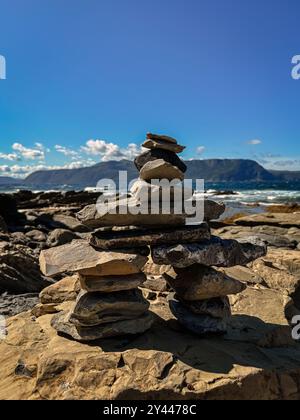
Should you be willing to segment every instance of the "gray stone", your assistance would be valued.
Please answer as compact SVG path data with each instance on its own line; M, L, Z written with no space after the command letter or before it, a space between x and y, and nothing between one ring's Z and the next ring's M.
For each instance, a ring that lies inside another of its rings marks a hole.
M125 276L108 276L104 277L90 276L86 276L80 275L79 277L82 289L83 289L89 292L97 292L108 293L135 289L141 286L146 280L146 275L143 273L134 274Z
M228 276L224 273L211 268L196 264L186 268L174 268L163 275L168 284L174 289L178 296L185 300L191 301L195 301L228 296L226 295L237 294L246 289L246 285Z
M30 231L25 234L27 238L28 238L33 241L38 242L46 242L47 237L45 233L39 230L35 229Z
M185 225L185 215L179 214L150 214L149 210L147 214L142 214L137 212L141 210L140 209L136 200L134 199L122 200L111 203L108 208L100 204L98 212L96 205L91 205L86 207L76 215L83 223L91 228L97 228L107 226L164 226Z
M246 242L242 243L234 240L223 240L214 236L210 241L204 241L200 243L186 244L182 244L175 246L162 246L152 247L152 258L155 264L170 265L181 268L187 267L196 264L200 264L208 266L226 267L230 267L238 265L246 265L252 261L265 255L267 251L266 246L262 243L255 241L251 243Z
M175 299L173 296L173 300L179 300L188 310L197 315L208 315L214 318L225 319L229 319L231 316L231 310L228 296L220 298L214 298L206 300L192 301L187 301L183 299L176 295L175 294Z
M90 327L77 327L68 321L68 314L62 312L53 316L51 323L51 326L58 332L69 336L78 341L86 342L99 340L105 338L110 338L118 336L134 335L143 333L149 329L150 329L155 319L151 312L147 312L138 318L101 325Z
M63 245L67 244L71 242L75 239L79 239L78 235L76 233L69 230L63 229L56 229L49 233L46 244L49 248Z
M177 140L176 139L169 136L164 135L160 135L148 132L146 138L147 136L147 139L155 140L156 141L160 141L160 140L168 143L177 144Z
M178 157L176 153L161 149L153 149L143 153L135 158L134 162L136 167L140 171L143 166L147 163L158 159L162 159L174 166L176 166L180 171L184 173L187 171L187 167L183 161Z
M225 320L214 318L208 315L198 315L191 312L183 305L179 302L174 300L170 300L169 303L171 311L181 325L185 328L193 333L201 336L205 336L213 334L218 335L222 335L226 333L227 329L227 324Z
M154 229L138 229L140 228L124 230L98 231L91 236L91 245L96 248L103 249L126 248L138 247L150 245L154 246L155 245L184 243L197 242L204 240L210 239L210 231L206 222L198 225L181 227Z
M140 173L141 178L146 181L166 179L171 181L172 180L177 179L181 181L184 179L184 173L180 171L177 167L170 164L162 159L157 160L148 162L141 168Z
M164 140L156 140L148 139L143 143L143 147L150 149L162 149L170 151L176 153L181 153L185 148L185 147L178 144L174 144L166 141Z
M102 293L96 292L94 293L82 292L78 297L74 308L70 315L69 321L77 326L83 326L85 327L94 326L125 320L137 318L149 309L149 302L144 298L142 292L137 289L133 290L111 293Z
M130 191L134 198L146 204L152 202L160 202L163 200L172 204L176 199L176 202L183 202L183 200L187 200L193 197L194 189L182 182L178 182L174 181L169 185L159 185L153 182L149 183L141 179L139 179L131 186Z
M94 275L98 276L130 274L134 274L139 273L147 261L147 257L136 254L115 252L99 252L89 245L87 241L83 240L77 240L69 244L42 251L40 255L40 266L41 270L46 276L51 277L68 272L79 272L85 275Z

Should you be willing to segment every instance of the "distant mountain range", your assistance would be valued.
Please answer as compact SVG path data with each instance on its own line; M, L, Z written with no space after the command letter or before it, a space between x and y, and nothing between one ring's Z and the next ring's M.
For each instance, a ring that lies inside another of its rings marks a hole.
M256 162L251 160L237 159L209 159L205 160L192 160L186 162L188 169L185 177L192 179L204 179L208 182L247 182L300 181L300 172L278 171L268 171ZM0 177L0 185L16 185L21 183L24 185L75 185L83 187L95 186L100 179L104 178L118 181L119 171L127 171L128 175L128 181L138 177L138 172L132 161L123 160L119 161L102 162L90 167L75 169L49 170L38 171L30 175L22 181L7 177Z

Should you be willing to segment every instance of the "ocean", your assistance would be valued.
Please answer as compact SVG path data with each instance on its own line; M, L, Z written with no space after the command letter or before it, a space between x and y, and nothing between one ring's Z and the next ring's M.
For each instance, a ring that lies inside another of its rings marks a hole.
M205 196L212 199L225 202L232 207L240 207L258 204L265 206L274 204L296 203L300 204L300 181L295 181L291 182L268 182L263 183L259 182L255 183L223 182L206 182L205 187L206 191ZM36 192L53 191L67 191L94 190L93 186L87 188L77 185L51 185L51 189L48 185L33 185L31 186L19 184L19 185L8 186L0 185L0 192L11 193L16 192L21 189L31 190Z

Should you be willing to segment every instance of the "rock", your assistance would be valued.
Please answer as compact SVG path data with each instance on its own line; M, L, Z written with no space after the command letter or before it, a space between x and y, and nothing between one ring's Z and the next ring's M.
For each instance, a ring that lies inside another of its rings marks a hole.
M221 297L242 292L246 287L246 285L234 279L227 276L223 273L212 268L198 265L193 265L186 268L176 268L163 275L168 284L173 288L178 296L185 300L192 301L204 300L214 298Z
M288 229L284 228L280 228L271 226L257 226L253 227L241 226L232 226L226 227L213 231L215 235L220 236L225 239L237 239L256 235L268 246L276 247L281 248L287 248L296 249L299 237L297 235L298 231L294 236L288 235Z
M291 296L300 288L300 275L297 276L293 275L283 268L284 267L279 268L273 263L277 263L267 256L250 263L251 268L253 272L260 276L263 280L265 285L272 289L284 291Z
M38 242L46 242L46 240L47 238L45 233L39 230L35 229L26 233L25 236L29 238L31 241Z
M63 279L44 289L40 294L40 299L42 304L53 304L57 305L66 301L75 301L80 291L80 285L79 280L77 275L73 275L75 276L70 276Z
M142 287L151 290L149 291L160 292L167 292L169 287L165 279L161 276L150 276L148 275L146 281L143 283Z
M183 161L178 157L176 153L161 149L152 149L136 157L134 161L136 167L137 167L138 171L140 171L143 166L147 163L158 159L162 159L167 162L168 162L172 165L177 167L181 172L185 173L187 169L187 167Z
M147 258L143 256L136 254L112 252L100 252L91 247L85 240L78 240L68 244L42 251L40 257L40 264L42 272L47 276L51 277L68 272L79 272L84 275L101 276L111 275L134 274L139 273L146 262Z
M207 315L214 318L225 319L229 319L231 316L231 312L230 303L228 297L216 298L206 300L192 301L188 301L181 299L176 295L176 300L179 300L183 306L185 306L188 310L197 315Z
M205 222L200 225L180 227L153 229L139 229L141 228L113 231L98 231L91 236L91 245L96 248L103 249L125 248L138 247L150 245L154 246L164 244L187 243L210 239L210 231L208 226Z
M0 232L5 233L9 232L8 231L8 228L6 223L2 216L0 214Z
M226 207L224 203L218 203L214 201L210 200L204 200L204 219L205 221L216 220L225 212Z
M178 144L173 144L164 140L156 140L148 139L143 143L142 147L149 149L160 149L167 150L171 152L177 153L177 154L182 152L186 148L185 147Z
M147 133L147 139L158 141L161 141L173 144L177 144L177 140L169 136L163 135L159 135L151 133Z
M250 262L266 254L266 249L265 245L257 242L251 243L245 242L241 243L234 240L222 240L217 237L212 237L211 241L205 241L195 244L183 244L171 246L162 246L152 247L152 259L156 264L169 265L181 268L187 267L194 264L200 264L208 266L226 267L230 267L238 265L246 265Z
M210 335L212 334L221 335L226 333L227 327L226 321L206 315L198 315L191 312L183 305L179 302L175 300L170 300L169 302L171 311L183 327L197 335L204 336Z
M49 314L53 314L59 312L57 309L57 305L55 304L50 303L48 304L40 304L42 303L38 304L31 309L31 314L37 318Z
M37 257L31 249L26 246L0 241L0 292L7 292L14 294L34 293L39 292L45 287L50 285L51 281L42 276L40 271Z
M184 173L180 171L177 167L170 164L162 159L157 160L148 162L141 168L140 173L140 178L146 181L167 179L171 181L172 180L177 179L181 182L184 178Z
M149 303L144 299L141 291L137 289L133 290L111 293L105 293L93 292L95 293L82 292L78 297L74 308L70 314L69 321L73 324L80 327L88 327L137 318L149 309Z
M189 199L193 197L194 190L183 182L173 182L172 184L159 186L154 183L149 183L139 178L136 182L134 182L130 189L131 194L133 195L135 200L140 201L144 204L155 202L155 203L163 201L171 204L175 201L176 202L182 202Z
M80 275L81 288L89 292L99 292L108 293L120 291L125 291L135 289L139 287L146 281L146 277L144 273L139 273L137 274L127 275L100 277L90 276L86 276Z
M151 330L138 337L108 339L89 345L58 336L56 331L50 325L53 315L47 315L34 319L29 311L7 320L7 338L0 341L0 400L89 400L177 400L181 403L185 400L300 400L299 369L300 346L296 344L288 347L262 348L253 342L249 342L245 336L245 327L264 311L264 296L258 299L256 308L253 299L257 299L257 293L246 299L242 313L253 309L254 316L235 315L239 320L239 327L245 338L236 334L236 339L226 339L227 335L219 337L202 338L171 328L176 322L170 311L168 303L163 299L154 302L151 307L157 316ZM276 299L274 305L274 292L266 289L262 293L269 293L268 307L274 321L278 312L283 312ZM270 316L266 310L263 316ZM282 315L273 324L277 324ZM249 330L249 335L256 331ZM277 292L275 296L283 295Z
M64 245L69 243L76 239L80 239L76 233L69 230L63 229L56 229L49 233L46 244L48 248Z
M78 219L87 226L95 229L100 227L109 226L158 226L165 225L163 226L185 225L185 216L180 214L179 215L173 214L145 214L137 213L138 209L136 200L132 199L127 200L121 200L115 203L111 203L108 209L101 204L98 211L96 206L92 205L86 207L77 214ZM126 214L120 214L120 206L124 210L121 210ZM113 215L109 212L115 213Z
M226 339L254 343L265 348L270 348L292 346L296 344L292 337L291 329L289 321L300 312L295 308L291 299L286 295L281 292L264 288L256 288L248 287L245 291L238 295L230 297L230 302L232 306L232 316Z
M52 219L54 223L58 228L62 228L76 232L82 233L90 231L88 230L86 226L81 223L74 217L66 215L60 214L55 214Z
M0 297L0 316L10 317L29 310L35 306L38 302L38 294L32 293L23 294L15 295L11 295L7 293L3 293Z
M247 226L253 226L264 225L280 227L285 228L300 228L300 213L262 213L260 214L256 214L247 216L239 219L234 222L238 225Z
M251 269L252 268L240 266L234 266L236 267L232 267L221 269L226 275L230 277L248 284L253 284L251 285L259 284L263 284L265 280L261 277L259 272L256 272ZM251 262L250 265L251 267Z
M54 315L51 322L51 326L59 332L69 336L76 340L85 342L98 340L103 338L107 338L119 336L134 335L143 333L149 329L150 329L153 323L153 316L151 312L147 312L138 318L126 320L90 327L78 327L68 321L68 317L64 312Z

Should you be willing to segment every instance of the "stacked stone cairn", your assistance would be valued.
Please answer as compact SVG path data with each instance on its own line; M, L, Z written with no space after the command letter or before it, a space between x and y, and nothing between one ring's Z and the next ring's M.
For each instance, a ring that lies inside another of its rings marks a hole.
M69 244L43 251L40 257L41 270L46 276L55 277L64 273L78 273L82 290L70 311L57 314L52 318L52 325L57 331L80 341L91 341L103 338L143 333L151 327L155 318L149 310L149 304L139 288L147 278L142 270L148 259L150 251L153 262L160 265L168 266L163 276L174 291L169 298L170 309L181 325L194 333L201 335L225 333L231 313L228 295L240 293L246 288L244 284L226 275L220 268L246 264L266 254L266 247L254 238L249 242L238 242L234 240L223 240L211 235L209 221L219 218L225 210L225 205L208 200L204 201L204 221L191 225L187 224L188 218L184 212L178 214L174 210L176 200L194 200L192 188L187 188L183 183L186 166L178 156L184 149L176 140L170 137L148 133L143 146L147 150L135 159L135 164L139 172L139 179L132 185L130 199L119 197L102 208L105 204L89 205L76 215L82 223L94 230L89 240L76 240ZM169 189L171 205L169 214L165 214L162 207L165 186L157 185L156 180L174 181ZM153 200L159 209L154 214L149 211ZM145 204L148 211L140 211ZM182 195L176 194L178 188Z

